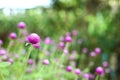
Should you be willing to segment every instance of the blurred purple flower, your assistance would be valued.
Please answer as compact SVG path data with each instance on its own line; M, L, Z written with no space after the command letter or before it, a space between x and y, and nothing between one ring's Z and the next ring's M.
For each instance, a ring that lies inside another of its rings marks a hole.
M18 28L23 29L27 26L26 25L24 22L19 22L18 24Z
M39 43L40 42L40 38L39 35L38 35L35 33L31 33L27 38L26 40L30 43L35 44Z
M12 39L16 39L17 38L17 34L13 32L11 33L10 33L9 37Z

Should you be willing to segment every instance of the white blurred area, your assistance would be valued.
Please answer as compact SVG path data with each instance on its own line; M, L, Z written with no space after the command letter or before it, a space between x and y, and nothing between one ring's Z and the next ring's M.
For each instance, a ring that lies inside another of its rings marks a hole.
M24 13L25 9L27 9L34 8L38 6L45 7L49 7L51 3L51 0L0 0L0 8L3 12L4 14L9 15L10 15L11 10L14 14L20 13L18 12L23 13Z

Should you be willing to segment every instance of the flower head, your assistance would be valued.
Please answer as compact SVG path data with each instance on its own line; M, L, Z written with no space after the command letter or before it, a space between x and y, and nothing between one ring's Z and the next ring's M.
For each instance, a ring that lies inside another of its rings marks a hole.
M104 72L103 68L102 67L98 67L96 68L96 72L98 75L102 75Z
M27 26L26 25L24 22L19 22L18 24L18 28L23 29Z
M9 37L12 39L16 39L17 38L17 34L13 32L11 33L10 33Z
M27 38L26 40L30 43L35 44L39 43L40 42L40 38L39 35L38 35L35 33L31 33Z
M72 42L72 37L70 36L66 36L65 39L66 42Z
M76 69L75 72L76 76L77 75L81 74L81 70L80 69Z
M43 59L43 64L48 65L49 65L49 61L50 60L46 59L44 61Z
M69 72L72 72L72 67L71 66L67 66L66 70Z

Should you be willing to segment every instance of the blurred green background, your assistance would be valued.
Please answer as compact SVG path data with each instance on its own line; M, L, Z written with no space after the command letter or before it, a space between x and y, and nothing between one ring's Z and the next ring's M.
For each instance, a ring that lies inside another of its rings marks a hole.
M2 10L4 9L0 9L0 40L1 38L4 42L7 41L8 36L10 32L18 32L17 23L20 21L24 21L27 25L27 27L26 27L29 32L34 32L38 33L41 37L42 38L44 38L48 36L56 40L58 40L60 36L64 35L66 32L70 32L75 29L78 30L79 35L77 35L85 41L85 42L83 46L87 46L89 48L101 47L104 52L107 53L108 56L113 55L110 53L117 53L118 62L116 63L118 64L116 70L119 74L120 70L119 71L120 64L119 60L120 50L120 0L52 0L52 3L50 7L40 7L40 6L33 8L29 9L25 9L25 11L24 13L20 13L14 14L11 10L11 14L9 16L4 14Z

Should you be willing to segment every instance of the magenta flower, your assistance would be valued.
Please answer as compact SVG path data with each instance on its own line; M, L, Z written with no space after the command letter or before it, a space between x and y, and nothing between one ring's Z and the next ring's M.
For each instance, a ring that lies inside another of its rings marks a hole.
M96 72L99 76L100 75L104 74L104 71L102 67L98 67L96 68Z
M13 33L10 33L9 37L12 39L16 39L17 37L16 33L12 32Z
M26 25L24 22L19 22L18 24L18 28L23 29L27 26Z
M60 48L63 49L64 49L65 45L64 42L60 42L59 45Z
M80 69L76 69L75 72L76 75L80 75L81 74L81 70Z
M108 67L108 63L109 62L105 61L102 63L103 67Z
M50 44L51 43L51 39L48 37L47 37L44 42L46 44Z
M0 45L4 44L3 43L2 39L1 41L0 39Z
M40 44L38 42L37 44L33 44L34 48L39 49L40 48Z
M67 49L63 50L63 52L65 55L69 55L67 54L69 53Z
M93 57L97 56L96 55L96 53L92 51L91 53L90 51L90 56Z
M28 64L33 65L34 63L33 59L29 59L28 62Z
M72 33L73 36L75 36L79 33L78 32L77 30L73 30Z
M72 72L72 67L71 66L67 66L66 70L69 72Z
M70 36L66 36L65 39L66 42L72 42L72 37Z
M44 61L43 59L43 64L48 65L49 65L49 61L50 60L46 59Z
M83 76L84 78L88 80L89 78L89 74L87 73L86 72Z
M2 49L0 51L0 56L4 55L8 52L6 50Z
M14 61L11 57L9 60L8 58L8 63L9 61L12 65Z
M31 33L27 38L26 40L28 40L26 41L32 44L36 44L40 42L40 38L39 35L38 35L35 33Z
M83 48L82 51L83 53L87 53L88 52L88 48Z
M100 54L101 53L101 49L99 48L95 48L95 50L94 50L96 54Z

